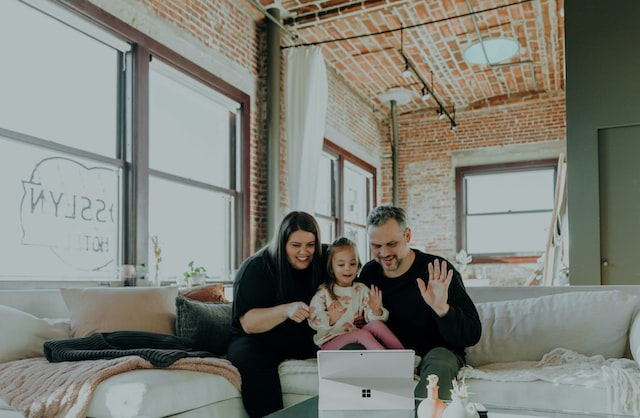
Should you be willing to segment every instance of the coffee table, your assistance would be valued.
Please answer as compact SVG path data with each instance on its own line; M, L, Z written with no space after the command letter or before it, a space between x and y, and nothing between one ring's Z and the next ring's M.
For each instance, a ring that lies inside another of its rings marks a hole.
M485 405L488 411L488 418L628 418L631 416L623 415L577 412L565 411L560 411L545 409L522 409L516 408ZM306 400L271 414L264 418L318 418L318 396L314 396ZM383 418L387 416L384 411L376 411L372 413L368 411L367 416L374 418ZM359 412L355 410L353 414L345 414L345 416L354 416Z

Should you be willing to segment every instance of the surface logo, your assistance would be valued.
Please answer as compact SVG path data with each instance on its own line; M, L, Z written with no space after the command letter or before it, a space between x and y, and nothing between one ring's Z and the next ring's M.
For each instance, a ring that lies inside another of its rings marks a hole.
M362 398L371 398L371 389L367 389L363 388L362 391Z

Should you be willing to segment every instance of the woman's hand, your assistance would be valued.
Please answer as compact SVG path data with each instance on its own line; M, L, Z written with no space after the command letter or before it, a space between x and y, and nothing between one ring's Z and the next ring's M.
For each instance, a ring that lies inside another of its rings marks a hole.
M374 315L379 316L383 314L382 307L382 294L379 288L372 284L369 294L368 301L368 305Z
M245 333L250 334L256 334L266 332L272 329L285 321L289 318L299 324L310 317L310 308L305 302L293 302L292 303L282 304L266 308L255 308L250 310L238 319Z
M305 320L309 318L310 314L310 310L308 305L303 302L293 302L286 305L286 313L288 318L298 323L300 323Z

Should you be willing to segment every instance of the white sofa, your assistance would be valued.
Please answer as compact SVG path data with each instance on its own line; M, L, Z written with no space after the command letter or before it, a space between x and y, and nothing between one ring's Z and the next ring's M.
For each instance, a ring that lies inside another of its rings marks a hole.
M576 373L571 376L558 376L562 368L552 377L556 380L532 380L528 374L522 381L514 382L509 370L521 375L540 368L539 360L556 348L568 349L587 356L601 355L619 359L625 367L638 364L632 359L640 354L640 322L636 320L640 297L640 286L606 287L547 287L472 287L468 290L478 307L483 323L483 335L479 344L467 350L470 367L463 371L472 399L488 405L517 406L599 412L611 412L612 408L620 408L620 401L613 400L609 381L598 376ZM129 371L106 379L96 387L87 416L100 417L133 416L218 417L246 417L238 390L226 379L217 375L188 371L155 369ZM70 337L69 311L58 290L0 290L0 305L10 306L40 318L64 318L45 323L59 332L62 321ZM280 368L285 405L290 405L317 394L317 375L314 359L286 361ZM0 399L0 418L15 418L23 416ZM630 410L636 411L638 394L630 393L623 401ZM624 374L626 379L635 379L640 373L633 370ZM630 384L640 387L640 380L633 380Z
M468 288L476 304L484 327L479 344L466 350L468 366L460 373L459 378L466 376L471 398L486 404L533 408L640 416L640 321L638 317L640 306L640 286L572 286L568 287L500 288Z
M89 405L87 416L94 417L161 417L165 416L180 417L225 418L246 417L238 389L224 377L219 375L187 370L172 370L157 368L128 371L108 378L96 387ZM18 337L30 345L41 343L46 335L58 338L71 338L72 332L69 310L59 290L55 289L45 290L0 290L0 309L8 306L33 315L34 318L19 317L33 335L23 335L24 328L15 332L22 334ZM11 409L4 400L0 398L0 418L12 418L23 417L21 413ZM5 329L10 326L5 323L7 310L4 318L0 315L0 328ZM122 310L116 305L112 305L113 316L122 314ZM8 355L0 351L0 359ZM166 318L159 318L158 322L164 322ZM7 349L5 344L0 343L0 347ZM31 350L30 356L38 355ZM47 321L35 318L49 318ZM135 288L117 288L123 290ZM154 307L148 309L153 312ZM2 338L9 338L6 334Z

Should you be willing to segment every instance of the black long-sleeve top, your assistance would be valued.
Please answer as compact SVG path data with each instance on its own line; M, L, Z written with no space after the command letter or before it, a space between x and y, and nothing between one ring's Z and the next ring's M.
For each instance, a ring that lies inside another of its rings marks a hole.
M374 260L368 262L362 269L359 280L369 286L376 285L382 292L383 304L390 312L387 324L406 348L415 350L416 354L423 356L434 347L444 347L452 350L464 357L464 349L477 343L481 334L481 325L476 307L466 291L459 273L455 270L449 289L448 302L450 306L449 312L441 319L426 303L421 295L416 279L421 277L428 285L428 263L443 259L412 248L416 256L412 265L406 273L396 278L388 278L384 276L383 270L379 263ZM448 261L447 268L453 268Z
M283 300L278 297L277 290L278 286L275 274L265 251L261 251L245 260L238 271L234 283L234 297L232 311L232 322L231 329L232 339L247 336L240 323L240 318L251 309L258 308L269 308L280 304L298 301L309 303L319 283L312 283L310 269L299 271L288 266L285 268L291 268L292 280L285 295ZM265 344L280 352L295 354L299 352L314 352L318 349L313 342L314 332L308 325L306 320L300 323L287 319L269 331L248 336L260 344Z

